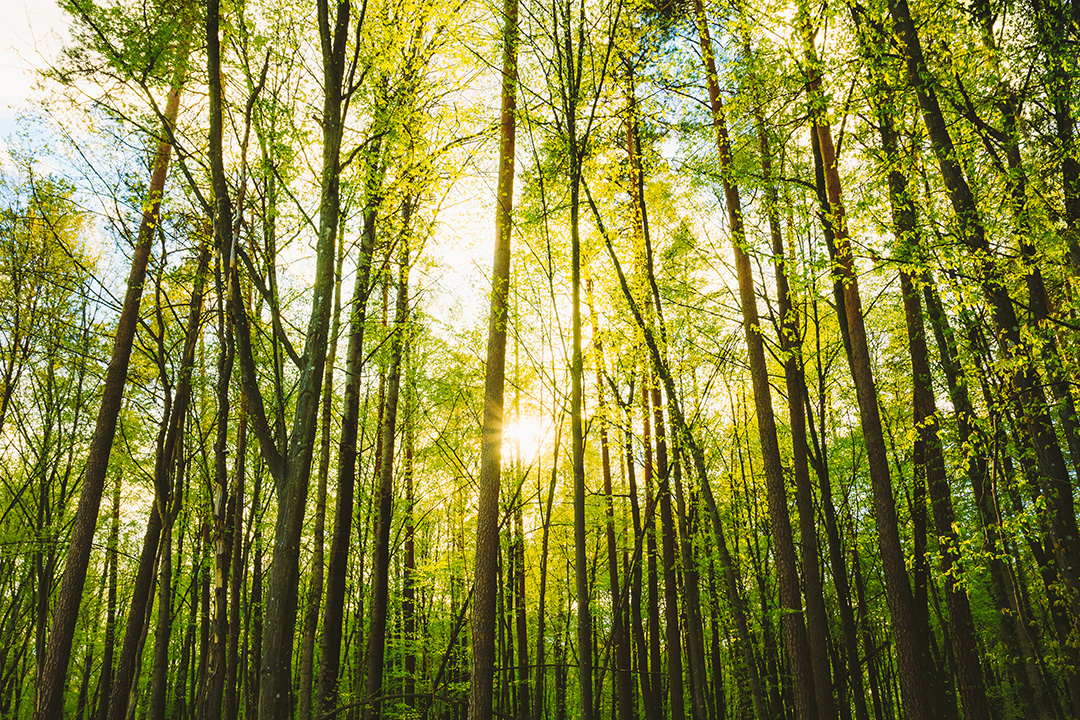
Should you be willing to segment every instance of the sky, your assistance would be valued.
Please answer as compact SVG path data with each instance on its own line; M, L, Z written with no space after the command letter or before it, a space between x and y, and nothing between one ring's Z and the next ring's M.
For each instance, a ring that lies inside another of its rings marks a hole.
M62 49L65 37L65 16L54 0L0 0L0 169L8 164L8 148L25 147L27 140L16 136L27 131L30 146L34 144L34 127L26 127L25 112L34 110L33 99L44 91L35 87L38 70L48 66ZM491 208L478 212L477 203L467 198L480 191L486 198L495 192L481 180L472 179L481 187L460 187L450 194L440 216L444 242L429 245L427 252L434 256L435 264L425 269L423 283L431 288L429 312L451 327L463 316L475 311L474 304L484 294L470 292L470 286L482 283L490 267L490 239Z
M54 0L0 0L0 147L5 146L7 138L19 129L17 117L33 93L37 69L46 66L61 48L64 29L63 14Z

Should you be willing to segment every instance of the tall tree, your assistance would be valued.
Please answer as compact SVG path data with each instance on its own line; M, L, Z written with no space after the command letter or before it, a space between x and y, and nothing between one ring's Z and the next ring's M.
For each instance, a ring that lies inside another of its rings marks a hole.
M409 276L409 226L413 200L407 196L403 206L399 274L387 384L386 400L381 429L380 477L377 492L377 519L372 574L372 599L367 653L366 698L362 716L364 720L372 720L381 716L381 696L383 692L384 663L389 595L390 531L393 518L392 513L394 454L401 380L403 350L408 332Z
M349 0L338 2L332 26L327 0L318 2L318 25L322 52L324 89L322 120L323 150L320 184L321 193L312 305L299 364L300 373L291 430L285 448L280 448L269 424L257 377L249 322L241 295L237 267L238 251L233 229L233 206L224 167L222 148L223 119L221 77L220 2L212 0L207 5L207 54L210 94L210 160L215 202L215 230L222 256L229 262L229 309L235 333L243 387L250 409L250 419L265 462L277 486L278 513L275 530L274 559L269 572L260 668L259 715L266 718L286 718L292 714L291 666L298 595L300 539L307 496L326 352L330 312L333 304L334 262L340 207L340 157L344 115L347 108L342 89L346 74L351 5Z
M822 88L821 65L817 52L807 4L800 1L797 21L801 35L806 66L808 102L814 120L824 173L824 182L830 209L829 221L834 237L836 271L843 286L843 307L839 309L846 321L849 346L849 364L857 395L878 530L878 543L897 653L898 671L907 716L913 720L923 720L934 716L926 671L928 667L928 639L921 634L900 538L895 499L871 362L855 260L848 236L838 161L827 116L827 106Z
M722 179L737 273L745 342L748 351L759 437L766 478L770 524L774 537L778 568L782 613L781 619L789 668L794 686L796 718L806 720L815 716L815 694L821 720L833 720L831 682L825 687L816 687L806 632L794 545L763 342L744 225L741 198L733 174L733 162L728 130L707 28L707 21L701 0L695 6L705 66L713 121L720 157Z
M117 326L93 439L89 448L80 497L74 519L69 552L57 597L48 646L37 685L34 714L35 720L55 720L63 716L66 679L79 607L82 597L96 524L130 361L148 263L159 220L159 212L172 152L172 132L179 110L180 91L186 74L186 60L182 59L177 66L164 114L162 136L158 141L139 228L136 238L123 306Z
M468 711L468 720L491 720L492 711L495 653L497 566L499 551L498 514L502 458L506 340L510 290L510 269L515 156L518 28L518 0L504 0L503 9L499 167L496 193L494 258L491 282L485 374L483 421L482 429L472 621L471 675Z
M889 0L889 13L903 50L908 82L915 91L924 122L958 224L960 238L973 261L975 275L990 309L1003 358L1012 361L1012 404L1017 418L1029 440L1046 494L1046 518L1052 540L1053 571L1067 590L1067 619L1059 612L1056 621L1058 632L1063 638L1077 632L1077 604L1080 600L1080 570L1074 561L1079 541L1071 478L1049 413L1044 390L1023 337L1012 298L992 264L993 254L987 237L986 226L967 177L960 163L932 81L934 76L927 63L918 31L906 0ZM1074 646L1064 642L1069 659L1066 676L1074 711L1080 712L1080 662Z

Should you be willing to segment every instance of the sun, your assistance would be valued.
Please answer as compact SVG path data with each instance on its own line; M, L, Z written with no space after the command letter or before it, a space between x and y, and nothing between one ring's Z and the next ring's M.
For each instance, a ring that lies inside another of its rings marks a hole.
M518 418L507 423L503 435L503 442L502 453L505 462L510 462L520 453L521 461L527 465L535 460L544 443L547 432L542 419L528 415L523 415Z

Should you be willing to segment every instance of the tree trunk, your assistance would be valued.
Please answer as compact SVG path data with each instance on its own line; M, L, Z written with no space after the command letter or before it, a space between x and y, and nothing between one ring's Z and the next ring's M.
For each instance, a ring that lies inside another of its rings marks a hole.
M747 620L739 573L727 545L718 508L709 482L704 453L690 429L679 403L674 382L663 358L656 338L633 294L592 197L585 185L586 196L609 255L615 268L623 295L632 312L636 325L643 334L654 368L660 377L667 397L669 412L679 439L688 449L693 460L695 472L711 517L716 544L730 605L736 624L744 671L750 683L756 717L760 720L768 717L754 655L754 650Z
M172 624L172 528L166 528L161 541L161 559L159 571L158 606L158 617L155 629L155 639L151 683L149 717L165 719L167 697L169 660L168 653Z
M1052 537L1054 569L1068 591L1066 627L1062 627L1066 635L1075 633L1080 604L1080 568L1075 561L1080 541L1075 512L1072 484L1048 409L1045 395L1030 358L1030 350L1020 334L1020 324L1010 297L990 261L991 251L973 194L959 162L932 84L932 77L924 57L920 40L906 0L889 0L890 14L904 50L908 80L916 92L926 128L959 225L960 236L976 263L975 272L991 311L1003 356L1012 361L1015 369L1011 378L1014 410L1034 449L1040 474L1045 478L1047 523ZM1077 668L1075 648L1067 643L1065 653L1071 657L1065 672L1075 712L1080 712L1080 672Z
M158 223L160 206L171 154L171 132L179 110L180 91L184 78L186 43L179 56L178 70L170 90L164 116L163 139L159 140L133 255L124 302L113 343L113 348L102 392L102 399L85 467L79 501L73 521L68 557L57 596L49 642L36 690L34 720L58 720L63 716L68 664L91 552L93 538L131 354L148 262Z
M546 690L545 685L546 638L545 634L546 616L545 608L548 571L550 528L552 509L558 473L562 433L561 423L557 426L552 458L552 465L543 522L538 602L537 646L536 661L536 680L534 686L534 703L532 716L537 719L546 717L544 707Z
M410 350L411 346L407 340L405 351L406 374L404 460L402 471L405 488L406 512L404 538L404 549L405 555L402 582L402 626L404 660L404 692L406 705L413 711L416 707L415 689L416 683L416 659L415 648L417 643L416 622L416 571L415 528L416 495L414 487L414 434L415 412L415 381Z
M637 674L640 680L642 699L646 720L659 720L659 714L655 709L651 688L648 664L648 648L645 636L641 605L642 597L642 561L643 529L639 504L633 447L633 429L634 383L631 381L627 400L624 407L625 412L624 439L625 462L635 544L635 556L630 569L629 622L633 635L636 651L636 664Z
M357 439L360 410L360 386L362 382L364 332L367 314L367 303L371 290L371 267L376 237L376 221L381 202L382 185L385 163L382 157L381 128L372 126L374 140L368 153L362 238L353 292L349 307L349 340L346 353L345 386L338 450L338 486L326 584L326 601L321 640L316 715L331 710L336 701L340 661L347 569L352 531L358 450Z
M773 172L773 159L760 100L757 96L757 81L753 75L750 81L755 97L754 115L765 188L765 206L771 238L780 332L792 446L792 464L796 490L803 577L805 588L807 637L819 718L833 718L836 714L832 691L833 681L830 676L828 622L825 606L823 585L818 561L819 549L813 493L809 472L809 446L807 440L804 379L801 369L801 343L799 321L788 277L789 266L779 215L779 197ZM852 681L856 720L868 720L861 675L856 663L854 672L850 672L841 664L837 669L837 684L842 705L847 683ZM748 39L744 45L753 68L757 60L752 56Z
M484 406L478 505L472 626L472 649L468 720L491 720L494 653L496 567L499 550L498 509L501 476L507 313L509 294L515 149L518 27L517 22L517 0L504 0L503 9L504 22L503 37L499 163L495 218L495 246L492 275L485 373Z
M263 627L263 607L262 504L263 495L262 490L263 472L257 471L254 478L252 493L251 523L253 528L252 535L252 562L251 585L249 604L251 619L251 625L247 643L250 660L245 686L245 717L256 717L260 689Z
M805 54L812 75L807 84L811 109L815 117L829 203L839 271L844 281L845 311L851 348L850 364L858 401L870 476L874 508L878 526L878 542L898 660L899 677L909 720L928 720L936 715L928 690L931 686L925 672L929 661L927 638L920 636L916 619L917 615L900 539L895 500L877 400L877 391L871 367L860 293L854 259L848 239L838 165L829 125L824 120L825 100L821 90L819 65L806 5L802 3L799 10Z
M1002 534L997 509L997 498L988 476L986 439L979 430L965 379L959 368L956 343L934 284L928 281L923 287L923 297L947 383L961 445L968 449L967 471L979 516L983 539L982 546L987 556L991 580L990 591L998 616L999 631L1008 653L1008 664L1014 677L1026 677L1027 682L1016 683L1020 701L1029 720L1035 717L1050 717L1052 713L1048 689L1041 676L1027 629L1028 623L1021 604L1015 602L1016 589L1003 557Z
M1070 26L1075 40L1078 9L1073 4L1070 18L1066 11L1066 5L1046 0L1033 0L1032 5L1045 60L1048 92L1052 103L1058 155L1061 159L1060 169L1069 258L1074 276L1080 269L1080 158L1076 156L1075 122L1073 111L1073 76L1067 69L1075 51L1070 46Z
M340 332L341 300L341 279L344 256L344 243L339 243L336 274L335 272L333 322L323 384L323 392L321 416L321 429L315 523L313 541L314 547L312 572L304 621L304 633L301 652L300 693L298 712L299 720L310 720L313 714L314 670L314 652L323 592L325 563L324 558L325 516L330 459L333 392L333 375ZM339 488L344 471L339 467ZM354 462L348 468L354 472Z
M695 5L709 91L713 122L717 138L729 225L737 272L744 333L754 394L759 437L765 473L770 522L777 560L782 624L789 668L794 686L796 719L809 720L815 716L815 690L821 720L834 720L830 681L825 687L818 687L810 656L803 613L796 557L771 396L764 348L743 221L741 198L733 179L732 155L704 8L700 0ZM822 669L827 676L828 662Z
M596 416L600 422L600 439L603 483L605 499L605 530L609 586L612 611L611 643L614 647L616 715L619 720L633 720L632 680L630 661L630 647L623 621L624 614L618 569L618 550L616 541L608 429L609 423L608 410L603 391L604 386L605 364L599 323L592 297L592 281L589 277L586 287L593 337L593 350L596 380L597 406Z
M661 521L661 547L664 576L664 612L668 666L669 713L672 720L683 720L685 716L684 696L678 585L678 572L676 562L676 546L677 540L671 503L670 465L668 461L666 431L663 415L663 407L660 388L653 382L650 393L653 413L653 424L656 440L656 471L658 482L658 499ZM680 563L685 563L688 559L682 558Z
M408 328L409 243L407 238L412 199L407 198L404 207L401 257L387 388L385 413L383 417L377 523L372 574L372 598L368 636L367 669L365 697L366 701L362 714L363 720L373 720L379 717L383 684L389 581L390 527L392 523L393 467L397 413L400 385L402 353Z
M249 406L251 425L259 442L261 453L276 483L278 509L266 607L266 624L262 639L261 677L259 691L259 716L265 720L281 720L292 716L292 655L297 613L300 545L328 341L327 335L333 300L335 246L340 205L339 192L340 152L343 123L342 85L345 73L350 5L349 0L339 1L332 29L327 0L318 2L318 24L322 50L324 98L322 116L323 152L320 182L321 195L313 297L295 395L296 404L286 449L280 448L269 425L257 377L250 329L235 267L238 250L232 227L233 211L222 155L222 103L219 22L219 0L209 0L207 11L207 46L210 123L210 164L216 205L215 228L224 256L230 264L230 315L236 335L242 384Z
M240 677L239 658L240 612L244 571L241 548L244 535L243 508L246 475L247 429L247 406L246 401L242 396L237 424L234 490L231 502L234 509L232 516L232 534L231 583L228 627L229 627L223 707L224 720L236 720L239 713L239 702L238 698Z
M169 685L168 670L168 656L172 625L173 586L172 547L173 524L180 510L184 491L185 476L183 432L192 389L191 380L201 325L205 280L210 258L210 244L205 239L201 244L187 322L179 378L174 402L168 420L168 426L157 460L155 472L156 495L155 505L164 515L160 554L158 615L156 624L150 697L150 712L152 717L164 718ZM143 606L148 614L152 596L152 591ZM139 615L132 615L128 623L139 622Z
M532 708L529 675L529 660L528 629L525 590L526 575L525 562L525 539L523 517L525 472L523 471L520 441L521 415L520 411L521 387L522 381L520 369L520 344L518 335L515 331L514 350L514 381L515 385L514 412L519 431L515 449L514 465L517 482L514 503L512 554L513 559L514 617L517 659L516 678L517 700L516 717L520 720L530 720ZM515 317L518 316L517 294L515 292Z
M112 520L106 555L106 574L108 578L104 643L101 671L97 692L98 704L94 716L98 720L106 720L109 699L112 689L112 683L115 671L114 654L116 626L117 584L117 570L119 531L119 521L121 497L121 475L117 473L113 489L112 504Z
M593 720L594 712L593 692L592 621L590 606L585 518L585 484L583 408L583 368L581 306L581 248L579 227L580 191L582 163L576 125L578 83L572 79L567 94L569 99L566 114L567 131L570 145L570 208L572 319L571 376L571 436L573 475L575 593L577 612L577 645L580 700L583 720ZM571 64L572 51L569 28L565 31L566 63ZM568 74L573 78L575 71L571 69Z
M916 476L924 478L929 492L949 613L949 627L960 692L966 720L990 720L990 709L987 700L971 612L965 588L956 582L960 573L958 539L954 524L955 517L939 433L939 424L925 335L921 302L914 283L928 283L925 271L919 269L923 263L915 206L908 192L907 179L899 167L898 138L893 123L894 109L890 89L878 70L871 69L872 96L870 100L876 114L886 164L894 230L902 263L900 277L913 377L913 426L918 430L914 454ZM871 39L862 41L865 54L870 54Z
M648 389L648 371L642 374L643 445L644 453L643 478L646 496L646 505L650 510L650 516L644 520L640 518L634 479L629 419L634 402L633 381L627 405L627 453L636 536L646 527L645 558L647 565L647 587L649 607L647 644L641 616L641 562L636 562L632 590L635 618L635 632L639 636L638 663L645 713L648 720L659 720L662 714L661 669L659 645L658 610L657 556L656 537L651 509L653 509L653 476L652 447ZM627 99L626 144L630 174L630 198L634 216L635 251L641 248L644 261L644 248L649 246L647 208L644 198L644 174L639 152L638 123L638 106L635 93L635 78L632 64L627 64Z
M228 629L227 596L231 556L232 535L231 518L234 511L228 489L228 458L230 403L229 390L234 360L234 347L231 329L226 319L225 308L225 286L230 280L218 274L218 288L220 301L218 317L219 356L217 366L216 398L217 402L216 437L214 445L214 474L211 489L211 508L213 519L213 583L210 620L211 634L209 653L204 669L206 677L202 684L203 692L200 698L197 715L205 720L220 718L223 700ZM122 720L118 716L108 720Z
M650 395L650 372L646 369L642 374L642 389L641 393L644 455L644 478L646 501L646 515L643 521L643 530L646 534L647 578L648 654L642 656L642 662L648 664L648 684L651 690L652 711L658 716L664 716L663 679L660 648L658 559L657 534L655 519L656 513L656 495L654 473Z
M680 540L680 551L683 561L684 624L686 631L686 649L691 685L691 707L694 720L708 720L707 683L705 664L704 631L700 601L700 585L697 554L694 549L693 535L694 529L694 514L686 501L682 480L682 463L677 445L672 465L672 474L679 518Z

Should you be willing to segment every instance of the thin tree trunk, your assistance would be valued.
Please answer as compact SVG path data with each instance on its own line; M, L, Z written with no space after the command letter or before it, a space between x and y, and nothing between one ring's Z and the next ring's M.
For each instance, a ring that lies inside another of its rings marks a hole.
M939 424L925 335L921 302L914 283L928 283L925 271L919 270L923 262L915 206L908 192L907 179L899 167L898 138L893 123L894 110L890 90L878 71L871 69L871 82L874 95L870 101L876 112L888 176L890 204L898 249L903 262L900 272L901 289L907 327L909 351L913 375L913 425L918 433L914 453L916 477L924 477L929 493L949 614L949 632L963 707L966 720L990 720L991 714L986 695L972 616L965 588L957 583L957 577L962 571L959 565L958 537L954 525L955 516L939 436ZM863 40L864 52L871 46L871 41ZM914 274L907 267L916 267Z
M223 717L227 720L236 720L239 713L239 690L240 674L239 657L240 609L242 598L243 565L241 548L244 535L243 514L246 474L247 430L247 400L242 396L237 424L234 490L231 502L233 507L232 522L232 566L230 595L232 599L229 609L229 627L223 707Z
M669 410L678 439L687 447L693 461L695 472L711 517L716 544L730 605L736 624L744 670L750 683L756 717L761 720L767 717L760 679L754 659L754 649L746 617L745 602L742 596L741 579L726 542L718 507L709 482L704 453L690 429L680 405L673 380L661 353L659 345L636 300L612 246L610 237L604 228L600 215L586 185L586 196L609 255L615 268L624 297L631 310L638 328L642 331L654 367L663 383Z
M179 665L173 685L173 711L171 715L171 720L185 720L188 716L188 674L195 674L190 671L193 661L198 602L197 601L199 572L197 563L193 563L192 572L187 593L188 615ZM178 542L177 556L183 558L183 533L181 532ZM193 558L199 558L198 545Z
M659 714L654 708L648 664L648 648L645 636L641 605L642 583L642 560L640 552L632 563L630 571L630 618L629 622L637 651L636 660L637 673L640 680L644 711L647 720L659 720ZM627 401L624 407L625 413L624 449L626 470L635 544L640 546L643 540L633 448L633 427L634 385L631 380Z
M954 524L955 519L938 432L938 415L932 388L932 379L925 339L920 300L911 278L901 270L901 285L904 301L914 382L914 426L918 428L921 451L916 453L916 461L923 460L939 549L941 570L944 579L949 618L949 631L965 718L969 720L990 720L991 716L985 690L974 624L965 588L956 581L962 570L959 561L959 541Z
M1054 571L1067 590L1065 603L1069 611L1058 629L1066 635L1075 633L1080 610L1080 568L1075 561L1080 541L1076 518L1071 479L1049 414L1045 395L1030 358L1030 350L1020 334L1020 324L1008 292L990 262L991 251L973 194L959 162L932 83L932 77L924 57L920 40L906 0L889 0L889 10L905 56L908 81L916 91L924 122L960 228L960 236L976 263L976 275L991 311L1004 357L1013 361L1015 369L1011 378L1014 410L1032 445L1040 474L1045 478L1047 523L1052 537ZM1075 713L1080 711L1080 672L1077 668L1075 648L1066 642L1066 653L1070 658L1065 673Z
M710 720L726 720L727 714L727 695L725 691L724 673L721 660L720 641L720 622L718 616L718 593L715 582L715 567L711 556L709 562L709 582L712 601L709 606L710 610L711 640L710 646L711 654L712 703L712 709L710 713Z
M389 581L390 526L392 522L393 472L396 424L400 384L402 355L407 327L408 312L409 244L407 239L411 209L411 198L406 198L404 207L401 257L387 388L386 405L382 427L381 467L378 496L378 515L372 573L372 597L368 643L365 703L362 714L363 720L372 720L379 717L383 684Z
M209 249L205 241L201 245L189 309L175 399L166 405L159 432L154 474L155 497L151 507L132 591L124 638L108 702L106 717L110 720L123 720L128 716L140 664L145 635L154 600L155 584L155 569L162 530L170 527L178 509L177 502L182 494L179 487L173 488L174 478L182 479L182 473L176 471L178 457L182 455L182 441L184 422L190 401L192 376L203 305L205 275L209 262Z
M225 306L225 287L229 280L218 274L219 307L218 322L219 351L216 388L217 402L216 435L214 446L214 470L211 505L213 520L213 587L209 622L211 631L209 655L203 668L205 672L197 715L204 720L220 718L223 698L228 629L227 595L232 545L231 517L234 511L228 490L228 457L230 409L229 390L234 360L234 347L231 329L226 319ZM122 720L111 716L109 720Z
M627 406L628 422L627 458L631 482L632 503L636 530L639 534L643 525L648 527L646 540L647 584L649 611L647 644L641 618L641 563L636 563L632 594L636 592L635 609L635 631L640 635L638 663L645 713L648 720L659 720L662 714L661 670L658 619L657 546L652 517L642 520L638 515L638 506L634 484L632 452L629 436L631 426L629 420L634 401L632 382ZM644 269L646 259L644 249L649 246L647 206L644 197L644 174L639 152L638 123L639 112L635 94L635 79L633 65L625 62L627 73L627 99L626 144L630 174L630 196L634 219L635 252L641 251L639 259ZM653 508L653 476L652 447L648 389L648 371L642 375L643 437L644 459L643 471L647 508Z
M405 352L406 375L404 461L402 472L405 489L405 500L406 506L404 548L405 553L402 583L402 611L404 666L404 692L406 705L413 711L416 707L415 689L416 683L416 646L417 642L416 623L416 569L415 528L416 495L414 487L415 380L410 349L411 345L407 341Z
M102 398L82 480L82 488L73 522L68 556L58 592L49 641L36 690L34 720L60 720L63 714L68 665L86 577L104 484L124 390L149 258L158 223L160 206L171 154L171 132L179 110L180 89L185 76L185 50L179 53L176 76L170 89L165 111L163 137L158 143L143 213L134 249L124 302L113 343L113 348L102 392Z
M201 710L201 700L205 694L206 682L208 678L207 667L209 660L209 650L211 623L210 616L211 608L210 587L210 570L202 554L211 544L211 532L209 524L204 520L201 524L199 554L195 556L199 559L198 603L193 605L193 609L198 606L197 620L199 631L197 661L199 673L192 672L192 685L189 702L193 717L199 718Z
M658 562L659 550L657 545L655 485L654 474L650 393L650 373L645 369L642 374L642 389L641 393L644 455L644 478L647 513L642 525L646 534L647 572L647 606L649 641L647 656L643 656L643 662L648 662L648 682L651 690L652 708L655 715L664 716L663 678L660 647Z
M1074 275L1080 268L1080 160L1076 156L1075 119L1073 112L1073 75L1068 71L1069 63L1074 56L1074 50L1070 45L1070 26L1075 39L1078 11L1074 4L1071 8L1071 18L1066 9L1066 5L1049 0L1033 0L1032 5L1046 64L1047 88L1053 107L1054 123L1057 137L1064 212L1067 230L1068 256Z
M155 629L155 640L150 695L150 704L149 715L153 718L165 718L168 684L168 670L169 660L168 653L172 622L172 528L166 528L161 539L161 561L159 571L158 606L158 617Z
M262 500L262 487L263 473L260 468L255 474L252 493L251 523L254 529L252 535L253 557L249 605L252 618L248 641L250 664L245 684L246 696L244 717L257 717L258 700L260 692L263 625L263 611Z
M112 499L112 520L106 555L108 585L104 643L101 671L97 692L98 704L94 717L98 720L105 720L115 671L114 653L116 625L117 585L117 570L121 492L121 475L117 473L114 484Z
M1052 716L1049 691L1040 674L1022 605L1014 601L1015 587L1003 557L1002 534L997 511L997 499L989 478L986 457L987 440L977 428L975 412L969 396L967 383L958 366L958 350L934 284L928 281L922 288L927 315L932 327L949 391L960 442L968 451L967 472L981 523L984 549L987 556L991 579L990 592L998 612L1000 634L1008 653L1008 665L1014 678L1026 677L1027 682L1016 683L1020 701L1028 718Z
M530 720L532 706L529 677L529 655L525 589L526 574L525 565L525 539L523 519L524 500L523 496L525 476L522 466L520 435L521 423L520 401L522 380L520 369L520 345L518 333L514 334L514 376L515 394L513 407L519 431L516 439L514 464L517 481L514 504L512 555L514 567L513 583L515 604L514 609L517 660L516 677L517 701L516 715L519 720ZM517 292L515 294L515 322L519 316Z
M204 238L200 245L187 321L179 378L166 432L155 468L157 490L155 502L165 515L161 553L158 612L156 628L150 699L152 717L164 718L168 689L168 653L172 627L172 586L173 570L171 562L173 526L181 508L185 478L183 433L192 390L191 382L201 325L206 279L211 253L209 238Z
M664 612L668 667L669 713L672 720L683 720L685 716L680 613L678 599L678 571L676 563L677 539L671 504L671 469L668 460L666 431L663 415L663 405L660 388L653 382L650 393L652 405L653 420L656 442L656 471L658 482L658 499L661 521L661 547L664 576Z
M821 720L834 720L830 681L825 687L818 687L812 666L803 613L796 554L788 509L787 497L771 397L764 347L743 223L741 197L733 179L733 163L724 110L721 98L703 4L698 0L695 5L710 97L713 122L717 138L729 225L737 272L744 333L751 373L759 437L765 473L770 522L777 560L782 624L789 668L794 686L796 719L809 720L815 716L815 693ZM821 670L827 674L828 662ZM808 476L804 488L809 488Z
M321 415L321 429L315 521L313 536L314 549L310 585L304 621L304 633L301 653L300 692L297 716L302 720L310 720L313 714L314 670L314 652L323 592L325 560L324 556L325 516L330 459L333 392L333 376L340 330L341 302L341 279L344 256L344 243L338 243L337 269L335 274L333 322L325 370ZM339 467L339 488L344 473ZM354 463L350 463L349 469L354 471Z
M374 141L368 153L363 231L354 288L349 306L349 339L346 353L345 386L338 449L338 483L333 530L326 580L326 598L320 649L316 716L331 709L336 702L342 639L342 622L345 603L346 577L352 533L358 449L357 440L360 409L360 386L362 382L364 333L367 315L367 303L371 290L371 267L376 237L376 223L381 201L384 167L380 130L373 126Z
M690 671L691 689L691 704L694 720L708 720L707 683L705 664L704 631L700 601L700 577L693 539L694 526L694 515L686 500L682 480L682 463L677 445L672 465L672 474L679 518L680 538L680 549L683 565L684 624L686 629L686 653Z
M804 49L811 76L807 84L810 106L815 117L829 203L839 272L844 282L845 311L851 348L850 364L858 401L878 530L878 543L897 653L899 675L908 720L928 720L936 715L928 689L932 686L926 674L929 658L927 638L919 636L917 614L900 539L895 500L877 400L877 391L871 367L860 293L854 259L848 239L838 166L829 124L824 121L825 101L820 85L819 65L806 4L801 2L799 10Z
M609 586L612 611L612 623L611 640L615 650L615 682L616 716L621 720L633 720L632 682L629 641L623 622L624 615L618 568L618 556L614 520L614 508L608 430L609 423L608 410L603 391L604 386L605 364L599 322L593 302L592 281L589 277L586 287L593 337L593 350L596 380L597 406L596 416L601 423L599 428L605 505L605 529Z
M484 406L479 487L472 624L472 649L468 720L491 720L494 665L496 566L499 552L498 519L502 453L505 363L510 271L515 149L518 29L517 24L518 0L504 0L499 165L495 217L495 246L492 275L485 372Z
M537 719L546 717L544 709L545 696L546 658L546 615L545 608L548 571L550 528L552 510L558 472L562 433L561 423L557 426L552 458L552 468L543 520L538 603L536 670L536 680L534 686L534 703L532 716Z
M582 165L576 126L576 87L567 92L571 98L566 114L567 131L570 143L570 215L572 315L571 380L571 437L573 476L575 593L577 612L577 649L579 670L578 677L583 720L593 720L594 712L593 692L592 625L589 591L585 518L585 486L583 406L583 369L581 303L581 247L578 216L580 207L579 197ZM567 27L566 38L566 55L568 64L572 56L570 34Z
M236 336L243 389L249 403L250 421L266 464L277 485L277 518L275 532L274 561L270 567L259 693L259 716L265 720L280 720L292 716L292 655L297 613L300 544L327 347L327 337L333 298L335 247L340 201L340 155L344 109L342 85L345 76L350 0L340 0L332 28L327 0L319 0L317 14L323 61L324 99L322 116L323 152L320 180L321 193L315 276L311 307L295 394L296 404L287 445L281 448L270 426L257 377L249 323L235 268L238 250L232 225L233 211L222 155L222 100L219 26L220 0L209 0L207 10L207 55L209 80L210 162L215 201L215 228L223 253L230 266L229 309Z
M788 277L789 267L779 215L779 198L773 172L773 160L762 107L756 93L757 79L751 74L750 81L755 97L754 115L765 188L765 206L771 238L780 330L780 346L784 353L784 370L792 448L792 461L796 492L806 611L807 639L819 717L823 719L836 717L828 652L828 620L825 607L823 586L818 561L819 549L812 487L809 474L809 459L804 402L804 379L800 369L801 343L799 322ZM854 702L857 720L868 720L860 672L850 673L842 666L837 668L837 683L842 704L847 684L854 675ZM748 38L744 45L752 68L758 60L752 56Z

